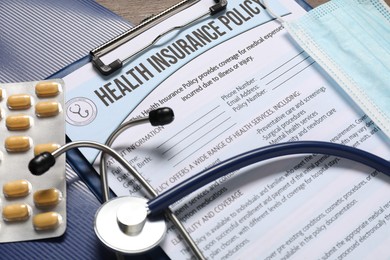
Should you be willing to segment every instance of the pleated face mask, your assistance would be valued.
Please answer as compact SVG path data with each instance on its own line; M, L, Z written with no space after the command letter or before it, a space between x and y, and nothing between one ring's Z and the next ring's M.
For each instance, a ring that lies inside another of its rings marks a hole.
M384 1L380 0L333 0L312 10L296 21L284 23L290 34L307 53L312 56L361 108L382 130L390 138L390 9Z

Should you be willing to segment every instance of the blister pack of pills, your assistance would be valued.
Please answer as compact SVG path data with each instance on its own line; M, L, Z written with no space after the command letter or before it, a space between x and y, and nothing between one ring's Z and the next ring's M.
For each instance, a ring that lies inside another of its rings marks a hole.
M64 100L63 81L59 79L55 80L0 84L0 186L2 190L0 194L0 243L41 239L61 236L66 230L66 190L65 167L65 156L61 156L56 160L56 164L46 173L40 176L33 176L28 169L28 162L37 155L45 151L51 152L65 143L65 119L63 113Z

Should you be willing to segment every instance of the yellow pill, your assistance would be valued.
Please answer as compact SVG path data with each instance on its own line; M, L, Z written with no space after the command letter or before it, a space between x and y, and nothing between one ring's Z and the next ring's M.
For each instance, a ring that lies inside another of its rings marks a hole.
M52 207L56 205L60 202L61 198L61 192L58 190L54 188L49 189L41 190L35 192L33 196L33 198L34 202L37 207Z
M48 212L44 213L38 214L33 217L33 225L36 230L43 230L54 229L59 226L60 222L61 224L62 219L61 215L55 212Z
M8 129L9 130L13 131L18 130L25 130L29 129L31 125L31 121L29 116L25 115L16 115L12 116L8 116L6 120L6 125Z
M28 219L31 213L31 211L30 207L26 204L13 204L3 207L2 215L4 220L11 222L18 221L23 221Z
M17 95L13 95L8 97L7 102L7 106L10 108L8 109L16 110L20 110L27 109L31 107L31 98L29 95L25 94L21 94Z
M29 150L31 146L31 141L29 137L25 136L12 136L5 139L5 147L8 152L24 152Z
M14 181L8 182L3 185L3 193L5 197L10 198L14 198L23 197L27 196L30 192L31 188L31 184L26 180L16 180Z
M3 95L3 89L0 88L0 102L3 98L4 93Z
M58 149L60 146L59 144L51 143L47 143L45 144L39 144L34 147L34 154L35 156L40 154L44 152L49 152L51 153Z
M58 115L60 108L60 106L58 102L49 101L47 102L39 102L35 107L35 111L37 116L40 117L49 117L53 116Z
M52 97L57 96L60 90L60 84L56 82L39 82L35 87L35 91L38 97Z

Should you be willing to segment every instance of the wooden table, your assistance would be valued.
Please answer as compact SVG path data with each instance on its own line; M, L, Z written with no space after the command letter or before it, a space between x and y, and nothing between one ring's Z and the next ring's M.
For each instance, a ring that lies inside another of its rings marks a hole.
M156 14L181 1L179 0L96 0L96 1L119 15L135 24L137 24L152 14ZM305 0L310 4L315 7L319 5L328 1L329 0ZM390 4L390 0L385 0L387 4Z

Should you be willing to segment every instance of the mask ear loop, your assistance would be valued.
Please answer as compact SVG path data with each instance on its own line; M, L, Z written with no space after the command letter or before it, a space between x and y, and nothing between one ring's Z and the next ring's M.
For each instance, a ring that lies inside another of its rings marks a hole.
M282 24L286 22L287 21L282 18L282 17L278 15L273 11L272 10L269 5L268 0L262 0L263 4L266 8L266 10L268 13Z

